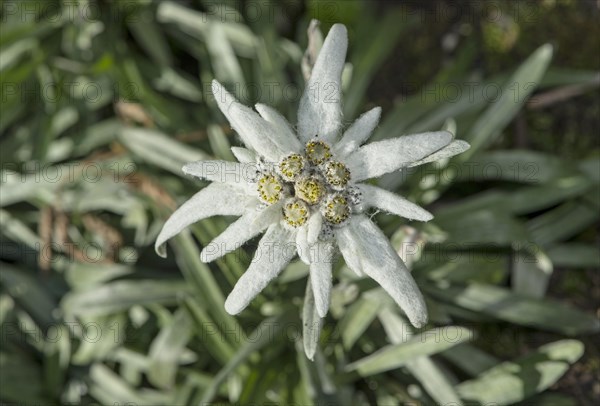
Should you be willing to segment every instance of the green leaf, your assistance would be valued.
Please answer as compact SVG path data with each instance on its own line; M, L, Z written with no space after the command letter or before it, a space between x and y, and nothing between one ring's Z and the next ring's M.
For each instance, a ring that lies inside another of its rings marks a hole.
M175 314L171 322L162 328L151 344L149 352L150 363L149 370L147 375L150 382L160 388L166 389L171 388L174 384L180 357L192 334L192 322L188 314L184 309L180 309Z
M133 267L122 264L104 264L84 263L74 262L66 269L65 278L71 287L76 290L89 288L93 286L100 285L104 282L133 273L134 271Z
M448 349L463 342L469 341L473 339L473 332L465 328L454 326L447 326L426 331L401 344L387 346L368 356L352 363L347 366L347 371L357 371L363 377L369 376L403 366L408 362L422 356L432 355Z
M600 324L594 316L584 313L569 305L546 299L537 299L523 296L500 287L474 283L464 287L452 286L443 287L423 286L426 291L439 299L475 312L480 312L508 322L555 332L571 336L599 332Z
M211 27L215 25L220 25L224 31L225 36L231 43L238 54L248 57L252 56L255 51L255 46L257 39L248 26L221 19L216 19L204 13L192 10L177 3L172 1L164 1L159 4L157 11L157 21L164 23L171 23L176 25L179 29L188 34L202 40L207 41Z
M577 201L570 201L540 215L533 219L527 224L532 240L541 245L552 244L569 238L575 235L582 230L593 225L600 217L600 209L594 205L587 202Z
M110 357L111 353L121 346L125 341L126 337L126 331L125 331L127 319L124 313L97 316L90 316L84 315L78 317L78 324L80 327L72 329L74 335L79 341L79 345L72 357L72 364L77 365L88 365L95 361L105 360L106 358Z
M151 164L156 165L177 175L182 175L181 169L184 164L190 162L209 159L209 155L200 150L193 149L158 131L154 130L139 128L124 128L121 133L119 139L134 153L145 161Z
M522 250L518 252L513 256L512 273L512 286L515 292L523 295L530 296L534 298L543 298L546 292L550 278L553 272L553 267L552 263L546 254L538 247L533 250L528 250L533 252L529 252Z
M592 185L591 181L584 176L576 175L574 176L568 176L554 179L543 185L526 187L521 188L510 193L506 193L504 199L506 205L514 214L526 214L548 208L570 198L580 196L589 190Z
M448 233L448 240L455 244L463 244L467 248L475 245L492 244L504 246L509 246L517 242L524 243L528 241L528 236L525 228L523 224L508 213L502 208L486 208L475 211L472 211L467 215L460 217L450 215L450 212L446 212L441 210L436 214L436 222L438 226Z
M339 327L345 349L348 350L352 348L356 342L369 326L375 319L379 310L381 303L373 296L364 293L357 301L350 306L339 323Z
M478 119L464 138L472 145L470 149L459 156L459 161L464 161L473 156L476 152L492 142L510 122L520 109L527 98L533 92L540 82L550 62L552 55L552 48L551 44L545 44L537 49L515 72L508 80L500 90L500 95Z
M458 406L462 404L456 392L454 391L452 382L446 377L447 373L436 365L432 359L426 356L422 356L406 363L406 367L409 371L421 384L438 405L453 404ZM411 325L387 307L384 307L379 314L379 318L392 344L400 344L404 342L413 335Z
M222 324L221 328L227 331L241 331L242 329L236 318L227 313L224 308L225 298L220 287L213 275L208 265L200 261L200 253L189 232L183 232L174 238L175 243L173 247L176 253L176 257L178 265L187 281L197 294L198 301L207 308L209 313ZM235 340L229 333L224 335L232 345L236 347L239 345L239 341Z
M13 354L2 351L0 354L0 398L4 401L19 403L36 404L44 404L53 403L49 400L44 398L43 391L41 369L33 360Z
M184 282L163 280L159 281L151 280L125 280L114 282L82 291L73 291L66 294L61 303L62 308L68 315L99 315L110 314L126 310L135 305L148 305L156 303L165 304L175 303L178 296L189 292L189 287Z
M482 350L470 343L463 343L454 347L448 351L443 352L441 355L446 359L471 376L476 376L500 363L500 360Z
M53 311L56 307L54 300L40 282L27 272L3 262L0 265L2 272L0 272L0 283L5 290L24 311L31 316L38 325L44 330L56 323L56 319L53 314Z
M577 174L576 168L564 160L558 157L533 151L532 150L498 150L482 153L470 159L457 168L458 175L456 180L483 180L487 181L500 180L522 183L540 184L545 183L557 178L571 176Z
M353 60L353 68L352 81L347 93L344 97L344 115L348 117L355 117L362 102L367 89L373 77L377 70L389 55L398 41L401 35L407 28L415 23L416 19L407 20L403 10L397 10L391 9L382 18L374 17L378 19L377 24L362 25L361 28L369 30L368 35L361 36L357 36L358 43L355 45L356 49Z
M193 326L196 332L211 355L224 364L234 356L235 352L231 345L224 338L226 335L219 324L198 304L196 297L188 297L184 299L183 304L193 320Z
M128 384L117 374L103 364L97 363L90 367L90 375L89 394L103 404L126 404L131 402L141 405L160 405L173 404L173 394L168 392L162 392L146 389L137 391Z
M457 391L463 399L481 404L510 405L528 398L537 393L544 391L557 381L584 352L584 345L578 340L561 340L543 346L531 354L511 362L505 362L488 370L475 379L463 382L457 386Z
M248 340L238 351L235 355L219 372L214 378L210 385L205 392L200 403L203 404L210 403L216 394L218 389L228 376L232 374L240 364L244 362L252 353L272 343L274 334L279 334L282 327L281 317L276 318L270 318L263 321L248 337L256 337L256 339Z
M554 265L564 267L581 267L600 268L600 253L597 246L580 243L566 243L549 246L546 250L548 256Z

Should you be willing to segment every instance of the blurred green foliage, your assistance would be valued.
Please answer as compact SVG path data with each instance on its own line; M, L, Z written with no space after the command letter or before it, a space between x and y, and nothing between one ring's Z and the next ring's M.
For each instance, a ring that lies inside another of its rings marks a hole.
M596 225L600 214L600 159L597 142L597 109L591 125L570 125L569 118L598 103L598 62L581 59L598 46L598 38L550 28L566 20L585 23L599 14L595 5L546 1L527 3L526 15L515 13L517 2L501 2L495 19L477 2L413 4L361 1L258 2L220 1L3 1L0 34L1 115L0 272L0 400L5 404L205 404L209 401L236 404L396 404L411 401L421 404L515 404L527 400L539 405L581 404L594 396L590 383L575 400L569 387L547 392L587 352L592 361L580 365L598 365L598 354L589 335L599 331L593 300L599 284L588 272L600 266ZM350 121L374 103L386 107L374 140L445 127L471 143L472 149L452 160L385 177L380 183L429 208L437 217L428 224L407 224L404 220L377 213L377 221L409 263L428 301L432 322L422 331L413 331L391 299L370 280L356 278L338 261L330 316L326 319L314 363L305 358L301 335L309 331L300 318L308 269L299 262L293 263L239 318L224 312L224 298L251 260L252 244L210 265L200 263L199 250L227 226L229 219L204 220L173 240L169 260L159 260L152 248L155 236L173 209L206 183L183 177L179 170L184 162L212 158L233 159L229 147L238 144L206 87L213 77L230 87L246 105L260 101L275 106L293 121L303 82L300 66L309 18L320 18L324 32L335 22L347 23L350 33L349 65L345 73L345 116ZM571 129L558 141L552 140L561 126Z

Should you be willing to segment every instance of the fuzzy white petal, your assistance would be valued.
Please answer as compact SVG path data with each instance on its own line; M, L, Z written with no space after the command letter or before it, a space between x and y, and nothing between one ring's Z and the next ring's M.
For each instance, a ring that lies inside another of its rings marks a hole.
M346 238L341 234L349 231L343 229L347 227L343 227L336 232L336 241L339 249L346 263L347 267L351 269L358 277L365 277L359 257L357 254L358 250L357 244L353 238Z
M411 163L421 159L439 150L448 144L452 139L452 134L445 131L433 132L401 136L397 138L367 144L348 156L345 160L352 174L352 178L354 182L381 176L382 175L410 165Z
M246 148L240 147L231 147L231 150L233 154L240 163L252 163L256 161L256 154L252 151Z
M310 248L310 280L312 287L316 307L318 315L322 318L326 316L329 308L330 296L332 285L332 261L333 257L332 252L332 242L322 242L320 241Z
M186 174L214 182L236 184L246 184L251 180L253 175L256 171L256 165L220 160L212 160L208 161L199 161L188 163L183 166L182 171Z
M297 228L296 239L296 246L299 258L305 263L308 264L310 263L309 254L310 247L309 246L307 236L307 226L305 225Z
M363 271L385 289L406 314L413 325L418 328L424 326L427 321L427 309L423 297L409 271L396 253L383 233L370 219L363 215L353 216L347 226L339 229L336 234L338 240L346 242L350 239L354 240L357 248L356 252L341 251L345 260L352 262L360 262Z
M386 212L412 220L424 221L428 221L432 219L433 215L419 206L405 199L400 196L381 188L366 184L356 185L362 194L362 202L365 207L376 207Z
M341 119L342 115L341 104L342 91L341 86L341 77L345 61L348 42L346 28L340 24L335 24L330 30L318 56L300 102L298 113L298 133L301 141L305 142L318 135L318 138L328 142L335 140L342 124Z
M214 260L235 250L247 241L254 237L266 229L269 225L278 221L281 214L281 205L276 204L259 211L255 210L251 210L243 215L212 241L201 251L201 261L206 263Z
M343 158L357 149L368 139L378 123L381 115L381 107L376 107L363 114L347 129L338 143L334 146L334 152Z
M448 145L436 152L424 158L417 161L411 163L409 167L419 166L420 165L441 160L447 158L460 154L464 152L470 148L470 145L466 141L460 140L454 140Z
M275 162L286 152L281 150L277 144L277 135L270 124L263 119L258 113L238 102L233 95L228 92L218 81L213 80L212 85L212 89L219 108L228 119L232 127L240 136L245 145L266 158Z
M310 275L307 284L302 315L303 325L303 344L306 356L311 360L313 360L317 347L318 347L320 335L323 324L323 319L318 315L315 302L311 281L310 280Z
M278 139L280 140L282 148L285 148L289 153L302 151L302 146L291 126L284 116L283 116L277 111L269 106L262 104L256 104L255 108L262 117L264 119L272 125L274 129L279 135Z
M322 215L317 211L310 217L307 226L307 239L309 246L311 246L316 243L321 231L322 225Z
M244 310L253 298L261 292L271 280L275 278L288 263L295 254L294 233L284 228L278 223L269 227L260 241L252 262L247 270L240 278L227 298L225 304L225 308L227 312L233 315L237 314Z
M247 206L254 198L241 193L240 189L228 184L217 183L213 183L203 189L197 193L174 212L164 225L156 240L155 249L159 256L166 257L166 249L164 245L166 241L179 233L188 226L202 219L218 215L242 215Z

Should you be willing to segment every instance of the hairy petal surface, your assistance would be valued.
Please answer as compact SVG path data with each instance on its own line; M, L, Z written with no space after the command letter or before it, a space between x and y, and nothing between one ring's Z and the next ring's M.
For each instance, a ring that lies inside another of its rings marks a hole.
M314 360L314 356L318 347L319 339L323 324L323 318L319 317L316 307L311 281L309 276L306 289L302 314L303 326L303 344L306 356L311 360Z
M241 163L251 163L256 161L256 154L252 151L246 148L240 147L231 147L231 150L236 159Z
M166 249L164 245L166 241L179 233L188 226L200 220L217 215L242 215L247 206L256 199L246 195L238 188L231 185L220 183L213 183L203 189L197 193L174 212L164 225L156 240L155 247L156 253L162 257L166 257Z
M429 221L433 218L433 215L424 209L417 205L398 195L378 187L366 184L360 184L356 186L361 191L363 198L362 202L366 208L371 207L376 207L386 212L412 220Z
M274 109L269 106L262 104L256 104L255 108L262 117L265 120L272 125L275 131L280 135L279 139L281 148L287 150L283 152L289 153L301 151L302 146L291 126L284 116Z
M259 211L255 210L251 210L243 215L212 241L202 250L201 255L202 262L210 262L235 250L252 238L264 231L269 225L279 221L281 214L281 204L276 204Z
M309 252L310 247L309 246L307 234L307 224L298 228L296 234L296 247L299 258L305 263L308 264L310 263Z
M225 304L225 308L227 312L233 315L238 314L247 307L251 300L259 294L273 278L274 279L289 262L296 253L294 241L294 233L284 228L278 223L270 226L260 241L252 262L247 270L240 278L227 298Z
M287 152L280 147L280 138L272 126L266 121L256 112L250 108L238 102L233 95L226 90L218 81L213 80L212 84L212 88L215 98L220 109L229 121L231 126L240 136L245 145L271 161L276 161Z
M214 182L236 184L247 184L256 169L256 165L220 160L210 160L208 161L199 161L188 163L183 166L182 171L186 174Z
M424 158L417 161L411 163L408 167L413 167L428 163L437 161L457 155L462 153L469 149L470 145L466 141L460 140L454 140L448 145L436 152Z
M330 30L318 56L300 102L298 113L298 134L301 141L305 142L318 135L319 139L329 142L335 140L342 124L341 98L342 94L341 85L341 77L345 61L348 42L346 28L340 24L335 24Z
M315 212L310 218L307 225L307 240L308 244L312 246L312 245L316 243L321 231L323 219L321 214L319 212Z
M362 269L362 265L359 257L357 254L359 248L358 247L355 240L351 238L345 238L344 230L345 226L336 233L336 239L337 245L346 263L347 267L355 273L359 277L364 277L365 275Z
M378 177L386 173L392 172L404 167L408 166L413 162L421 159L439 150L449 144L452 139L452 134L446 131L440 131L401 136L397 138L367 144L348 156L346 160L348 166L352 174L352 180L355 182L371 178Z
M316 307L319 317L324 318L328 312L330 300L330 295L332 287L332 272L333 246L332 242L325 242L319 241L311 247L309 252L310 260L309 273L310 271L310 279Z
M383 233L370 219L363 215L353 216L347 226L337 230L336 236L343 244L348 245L348 240L353 240L357 251L342 250L342 254L347 262L354 263L359 262L363 272L380 284L396 302L406 314L413 325L418 328L424 326L427 321L427 309L423 297L410 273Z
M340 156L343 157L353 152L361 146L371 135L378 123L381 115L381 107L376 107L363 114L347 129L338 143L334 147L334 152Z

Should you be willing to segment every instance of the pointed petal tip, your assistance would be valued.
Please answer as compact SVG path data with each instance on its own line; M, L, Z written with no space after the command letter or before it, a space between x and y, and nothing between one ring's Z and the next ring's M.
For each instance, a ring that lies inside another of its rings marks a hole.
M211 262L211 260L209 256L206 251L206 248L205 248L201 251L200 255L200 259L202 263L207 263Z
M159 257L166 259L167 258L167 254L165 249L163 248L157 248L155 251Z
M418 219L418 221L427 222L431 221L434 217L430 212L426 212L428 213L421 218L423 219Z
M187 163L183 165L181 169L182 172L187 175L190 175L191 168L191 164L193 163Z
M414 327L419 329L423 327L427 324L428 320L428 316L427 313L423 313L425 314L413 315L412 317L408 317L411 323Z
M471 145L467 142L463 140L456 140L455 142L457 143L462 151L463 152L464 152L471 148Z
M315 351L314 350L310 350L306 348L305 349L305 354L308 359L312 362L314 362Z
M329 34L331 34L342 37L347 38L347 29L345 25L340 23L335 23L331 28Z
M229 296L226 300L224 306L225 309L227 313L233 316L234 316L240 313L243 309L240 309L238 304L233 303L232 299L231 301L231 296Z
M154 244L154 252L156 252L156 256L157 255L162 258L166 258L167 256L167 248L164 241L163 241L159 238L157 238L155 243Z
M328 312L328 308L326 307L317 306L317 312L320 318L324 318L326 317Z

